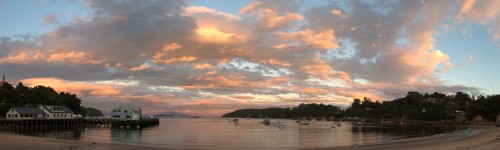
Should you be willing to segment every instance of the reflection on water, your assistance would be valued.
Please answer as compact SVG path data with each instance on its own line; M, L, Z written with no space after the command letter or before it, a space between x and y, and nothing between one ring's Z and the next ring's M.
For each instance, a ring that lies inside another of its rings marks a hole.
M355 145L385 141L397 139L425 136L442 133L455 131L464 128L452 126L410 126L369 124L359 127L349 122L344 122L341 127L332 127L330 122L313 121L310 125L299 125L293 120L280 120L272 119L271 125L264 125L261 123L262 119L252 119L250 120L240 119L239 123L230 122L226 119L203 119L161 119L159 126L141 129L122 129L88 128L80 129L76 128L61 130L35 130L9 131L11 132L30 135L98 142L109 143L124 143L141 145L142 144L150 145L158 147L173 148L207 149L220 148L237 149L253 148L267 149L286 148L310 148L331 147ZM273 124L278 121L285 125L281 130Z
M46 137L64 139L78 139L81 137L81 133L84 132L84 128L77 128L64 127L60 128L14 128L2 129L1 131L3 132L19 134L24 135L35 136Z

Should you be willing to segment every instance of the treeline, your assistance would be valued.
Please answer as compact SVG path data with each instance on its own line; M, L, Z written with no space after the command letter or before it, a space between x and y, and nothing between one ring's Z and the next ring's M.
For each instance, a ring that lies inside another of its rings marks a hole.
M417 92L409 92L405 97L390 101L386 101L381 103L377 101L374 102L368 98L364 98L363 100L355 99L350 107L345 110L343 116L366 118L386 119L403 118L414 120L452 120L459 116L463 116L467 120L471 120L478 115L490 121L496 121L496 115L500 114L500 95L484 96L475 97L458 91L455 95L448 95L436 92L431 94L425 93L424 94Z
M274 118L290 118L313 117L334 116L341 117L337 115L342 111L339 106L312 103L310 104L300 104L299 106L290 108L278 108L256 109L245 109L237 110L233 112L224 115L221 117L237 117L242 118L246 117L257 118L267 117Z
M350 107L342 110L337 106L318 104L301 104L297 107L289 108L250 109L238 110L224 115L221 117L246 117L248 113L253 118L257 117L268 116L274 118L280 118L321 117L328 118L332 117L337 118L352 118L356 117L361 118L386 119L400 119L402 118L414 120L426 120L430 121L445 120L452 120L459 116L464 117L464 119L471 120L478 115L490 121L496 121L496 115L500 115L500 95L484 96L475 97L458 91L455 95L448 95L436 92L431 94L415 92L409 92L405 97L396 99L391 101L383 101L385 102L374 101L368 98L354 100Z
M58 93L50 87L41 86L29 87L23 85L20 81L14 89L14 86L8 83L4 83L0 88L0 116L4 116L7 111L13 107L35 107L40 104L45 105L58 105L65 106L73 110L75 114L81 114L85 116L83 109L89 112L96 113L94 109L90 109L81 107L81 100L74 94L62 92Z
M85 107L81 106L81 114L85 117L100 117L104 116L100 110L93 108L89 107Z

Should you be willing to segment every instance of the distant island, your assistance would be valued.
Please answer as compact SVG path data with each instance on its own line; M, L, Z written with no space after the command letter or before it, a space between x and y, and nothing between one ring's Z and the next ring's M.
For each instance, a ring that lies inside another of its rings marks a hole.
M154 115L155 118L163 117L168 118L200 118L197 116L193 116L178 112L171 111L171 112L164 113L162 114Z
M222 117L236 117L243 118L248 116L252 118L260 118L264 117L277 118L296 119L304 117L309 118L339 119L356 118L379 119L405 119L414 120L433 121L450 120L464 123L478 118L489 121L495 121L497 116L500 115L500 95L479 96L475 97L462 92L458 92L453 95L448 95L441 93L435 92L431 94L411 91L405 97L383 102L375 101L365 97L363 100L359 99L355 99L349 108L343 109L337 106L313 103L305 104L301 104L295 107L283 108L251 109L241 109L223 115Z

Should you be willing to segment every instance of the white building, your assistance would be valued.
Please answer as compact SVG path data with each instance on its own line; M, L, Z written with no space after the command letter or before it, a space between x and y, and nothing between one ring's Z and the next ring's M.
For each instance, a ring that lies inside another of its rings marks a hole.
M63 106L55 106L43 105L36 108L26 108L14 107L7 111L6 115L6 119L58 119L71 119L76 117L76 116L72 110Z
M141 115L141 108L133 108L120 107L112 109L112 117L110 117L114 120L140 120L142 116Z
M71 119L76 117L76 116L72 110L66 107L62 106L40 105L39 108L40 109L45 112L47 116L45 117L48 119Z
M6 114L6 119L11 119L9 120L18 119L43 119L46 117L46 113L40 109L38 108L21 108L13 107L15 108L11 108Z

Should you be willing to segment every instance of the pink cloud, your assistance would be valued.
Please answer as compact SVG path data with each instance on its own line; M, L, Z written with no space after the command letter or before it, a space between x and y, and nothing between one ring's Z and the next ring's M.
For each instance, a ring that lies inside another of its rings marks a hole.
M29 86L34 86L41 85L48 86L53 88L57 91L62 92L62 91L71 93L76 94L80 96L84 95L97 96L113 96L121 94L121 90L113 87L114 86L104 85L94 84L83 82L73 81L69 81L57 78L53 78L49 77L50 78L32 78L20 80L24 85Z

